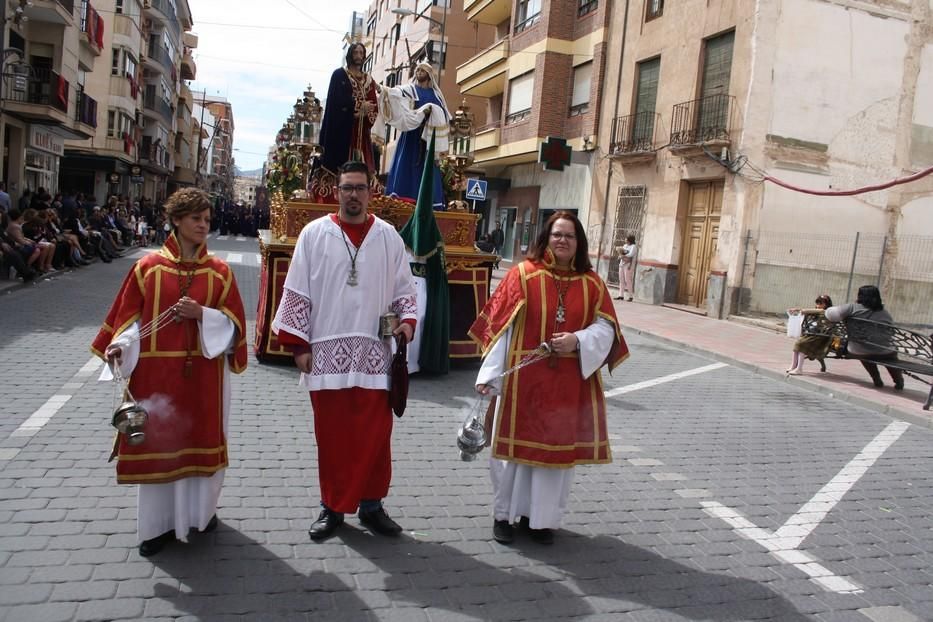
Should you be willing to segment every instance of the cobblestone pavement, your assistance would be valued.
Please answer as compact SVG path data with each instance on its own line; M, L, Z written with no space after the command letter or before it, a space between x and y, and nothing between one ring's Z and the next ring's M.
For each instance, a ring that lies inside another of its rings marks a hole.
M151 559L140 558L135 547L135 487L114 485L113 467L106 462L111 439L112 387L98 381L87 347L131 262L128 256L109 265L96 265L0 295L0 401L0 620L446 620L798 620L890 622L933 619L933 433L929 430L634 332L629 337L633 357L605 380L614 463L577 469L568 514L553 546L539 546L520 534L511 548L491 541L490 490L485 459L461 463L454 444L456 430L471 403L475 367L457 369L443 378L413 378L409 409L394 429L394 482L386 508L406 529L401 539L374 537L351 516L333 540L312 544L305 531L317 513L316 452L306 394L298 390L292 368L255 364L234 380L231 461L219 507L219 530L171 546ZM248 309L255 309L258 268L255 241L211 240L211 248L233 264Z

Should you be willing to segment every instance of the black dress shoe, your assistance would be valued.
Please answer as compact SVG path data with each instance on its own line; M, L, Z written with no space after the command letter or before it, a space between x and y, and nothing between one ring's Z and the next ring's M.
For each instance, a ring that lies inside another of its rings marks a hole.
M384 509L380 507L379 509L367 512L360 511L358 516L362 524L368 527L373 531L382 535L389 536L398 536L403 528L399 525L388 516Z
M309 537L313 540L322 540L331 536L339 526L343 524L344 520L344 515L340 513L324 508L317 519L309 529Z
M174 530L171 530L151 539L143 541L138 548L139 554L144 557L149 557L154 555L161 551L165 545L175 540Z
M547 528L543 528L541 529L530 529L529 532L532 540L540 544L547 544L545 545L553 544L554 540L553 530Z
M506 520L494 520L493 529L493 537L495 541L504 544L508 544L514 541L514 527Z

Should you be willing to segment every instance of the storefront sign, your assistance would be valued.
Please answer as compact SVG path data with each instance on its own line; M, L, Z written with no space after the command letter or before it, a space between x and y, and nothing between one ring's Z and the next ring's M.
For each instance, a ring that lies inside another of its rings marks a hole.
M130 183L137 184L143 184L144 182L144 176L140 175L131 175L130 179Z
M29 146L35 149L51 153L57 156L62 156L64 153L64 139L41 126L31 125L29 136Z

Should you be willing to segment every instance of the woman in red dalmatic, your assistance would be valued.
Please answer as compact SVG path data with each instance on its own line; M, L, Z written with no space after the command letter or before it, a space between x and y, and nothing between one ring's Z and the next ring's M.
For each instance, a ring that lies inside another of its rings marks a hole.
M140 555L151 556L177 537L185 538L191 528L209 532L217 526L216 508L228 460L226 439L230 400L229 372L241 373L246 367L245 315L233 273L226 263L208 254L205 241L210 228L211 202L202 190L187 188L173 194L164 206L174 229L161 249L138 260L128 274L91 349L96 354L119 368L122 377L130 379L130 392L149 413L144 442L133 447L119 434L114 445L118 484L138 484L138 534ZM151 322L162 315L166 322L150 332ZM102 379L110 379L110 367L106 368Z
M505 544L513 540L513 524L519 522L528 527L533 540L547 544L553 542L553 529L559 528L576 465L610 463L611 456L600 368L608 363L610 371L629 356L606 284L591 268L584 228L571 212L560 211L551 216L541 231L527 260L510 269L472 326L468 334L483 347L484 361L476 381L477 392L498 394L493 430L490 471L494 492L493 538ZM501 375L538 349L545 342L553 352L547 360L531 364L501 379Z

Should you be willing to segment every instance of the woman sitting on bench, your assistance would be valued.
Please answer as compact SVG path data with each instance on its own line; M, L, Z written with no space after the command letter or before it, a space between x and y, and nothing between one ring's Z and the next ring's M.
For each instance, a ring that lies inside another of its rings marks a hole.
M863 285L858 291L856 302L828 308L825 312L825 317L831 322L841 322L850 317L888 324L894 324L893 317L884 308L879 289L873 285ZM877 364L870 361L897 361L897 352L892 348L885 348L880 345L853 340L850 332L848 343L848 353L851 358L859 358L861 363L871 377L876 388L884 386ZM899 391L904 388L903 372L896 368L885 366L894 383L894 388Z

